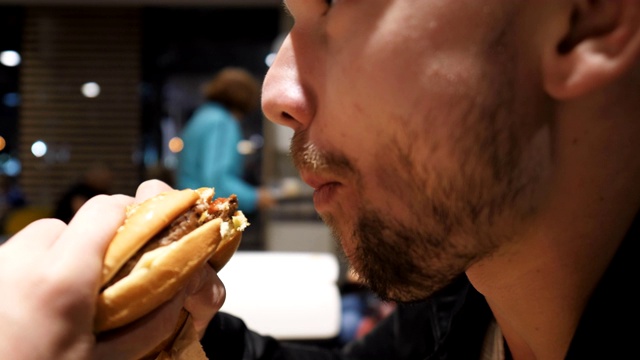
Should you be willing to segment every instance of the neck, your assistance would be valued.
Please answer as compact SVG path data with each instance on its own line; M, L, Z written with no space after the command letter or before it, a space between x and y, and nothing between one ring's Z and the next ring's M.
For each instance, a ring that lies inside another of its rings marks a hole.
M610 89L608 95L579 102L562 104L558 109L553 131L554 147L554 166L551 184L544 203L515 240L506 245L493 256L473 265L467 273L472 283L487 299L515 360L540 359L564 359L577 325L591 293L610 262L640 206L640 192L637 185L640 180L640 166L635 145L640 134L640 127L635 119L640 119L640 111L631 105L617 108L605 101L623 95Z

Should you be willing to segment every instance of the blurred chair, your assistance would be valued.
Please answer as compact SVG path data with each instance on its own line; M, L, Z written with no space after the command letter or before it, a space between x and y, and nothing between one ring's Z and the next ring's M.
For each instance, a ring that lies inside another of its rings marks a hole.
M47 218L52 216L53 211L50 207L37 205L26 205L21 207L10 210L4 219L2 226L3 234L8 237L13 235L25 227L30 223L38 219Z

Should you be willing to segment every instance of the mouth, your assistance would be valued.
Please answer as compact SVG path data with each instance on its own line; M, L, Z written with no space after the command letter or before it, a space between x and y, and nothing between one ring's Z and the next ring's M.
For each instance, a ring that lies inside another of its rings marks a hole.
M316 210L320 213L326 210L335 198L337 193L342 186L342 184L335 180L315 174L301 173L302 180L314 189L313 199Z

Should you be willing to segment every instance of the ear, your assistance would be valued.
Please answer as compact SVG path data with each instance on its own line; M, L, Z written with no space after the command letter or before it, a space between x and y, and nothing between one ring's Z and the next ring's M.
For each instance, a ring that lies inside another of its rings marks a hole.
M551 96L560 99L567 99L577 97L603 86L620 76L637 62L640 57L640 0L575 0L571 12L566 14L567 30L558 40L553 49L545 54L543 61L544 86Z

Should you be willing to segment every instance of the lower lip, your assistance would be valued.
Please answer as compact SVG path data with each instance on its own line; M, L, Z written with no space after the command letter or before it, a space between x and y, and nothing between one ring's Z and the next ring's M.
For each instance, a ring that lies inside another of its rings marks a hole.
M320 212L325 208L329 206L335 197L337 190L339 187L339 183L328 183L323 185L315 190L313 195L314 205L317 211Z

